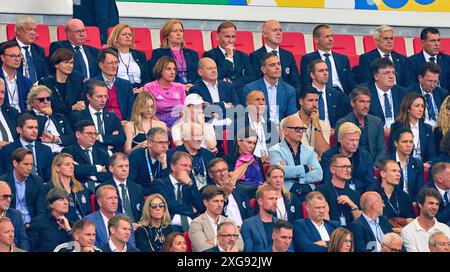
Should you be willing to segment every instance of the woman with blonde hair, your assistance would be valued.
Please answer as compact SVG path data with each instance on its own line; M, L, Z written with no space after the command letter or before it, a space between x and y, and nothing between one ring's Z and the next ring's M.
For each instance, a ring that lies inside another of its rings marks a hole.
M450 96L447 96L443 102L442 103L438 113L437 124L436 128L434 130L434 137L435 147L438 152L440 149L440 144L444 137L448 132L450 129Z
M91 213L90 201L90 196L91 192L81 183L75 178L74 171L74 161L72 155L65 153L60 153L54 157L51 169L51 182L44 184L41 190L40 195L41 200L44 201L46 194L53 188L64 189L68 194L69 210L66 216L69 220L74 222Z
M353 236L352 232L342 227L339 227L334 230L330 238L329 246L328 248L328 252L352 252L354 251L354 247Z
M172 232L176 231L176 228L170 225L171 219L167 203L163 196L159 194L153 194L148 196L144 204L142 215L135 236L137 248L143 252L161 252L166 238Z
M147 63L145 53L135 49L134 38L134 32L131 26L127 24L119 23L113 29L108 39L108 46L117 52L119 61L119 65L117 73L118 77L128 81L132 84L134 93L138 93L142 92L144 84L150 82L150 74Z
M154 127L160 127L167 130L167 127L165 123L159 120L156 116L156 110L155 99L151 93L147 92L143 92L136 96L133 106L130 121L125 124L124 129L126 137L126 141L124 147L124 152L127 154L131 153L133 150L146 147L147 140L146 135L149 130Z
M197 52L191 49L185 48L184 31L184 27L182 22L177 19L169 19L161 29L162 43L160 48L153 50L151 59L149 63L149 67L151 71L159 59L163 56L167 56L172 58L175 60L177 69L177 74L175 81L186 85L188 89L192 87L192 83L199 77L197 72L199 56Z

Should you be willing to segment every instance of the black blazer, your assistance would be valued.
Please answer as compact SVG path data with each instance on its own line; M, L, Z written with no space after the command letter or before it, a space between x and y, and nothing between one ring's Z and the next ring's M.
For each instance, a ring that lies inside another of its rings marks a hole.
M53 156L51 149L47 146L38 141L34 141L34 147L36 155L35 162L37 169L37 173L42 179L44 183L50 181L51 175L51 167ZM13 142L3 147L0 152L2 168L1 170L1 174L12 172L13 168L11 158L13 152L19 147L23 147L19 138Z
M196 93L200 95L204 101L218 106L222 109L223 115L224 115L226 111L224 103L231 103L235 106L240 104L240 102L235 89L234 90L233 85L227 82L220 80L217 81L218 85L219 99L221 101L213 103L211 95L207 87L202 79L198 79L190 90L190 93Z
M191 49L187 48L183 48L183 54L186 62L187 70L187 79L188 83L194 83L199 77L197 72L198 68L198 62L199 60L197 52ZM166 56L174 58L170 48L158 48L154 50L153 49L151 58L148 62L148 64L150 75L150 81L156 80L153 74L153 69L157 62L162 56ZM178 73L175 78L175 82L180 82L180 79Z
M341 92L334 89L327 88L325 92L326 92L327 106L329 122L331 127L334 128L337 121L341 118L345 116L352 111L350 104L349 97Z
M17 126L17 120L20 114L17 110L9 105L10 104L3 103L0 108L4 118L5 118L8 128L4 128L9 129L14 139L8 139L11 141L18 139L18 136L16 128Z
M384 125L385 121L384 113L382 109L381 103L384 103L384 101L380 101L378 97L378 93L374 82L370 82L367 86L371 93L371 101L370 106L369 113L376 116L382 120ZM393 118L397 117L400 112L400 106L404 96L407 94L407 90L402 87L398 85L394 85L391 89L392 98L393 110L394 117Z
M248 197L247 193L240 188L239 187L235 187L232 192L232 194L237 204L238 205L242 220L243 221L248 218L254 216L254 211L250 204L250 201ZM224 206L224 207L228 205L228 200L226 200ZM222 213L225 217L224 211Z
M445 223L448 225L450 222L450 204L447 204L447 206L445 206L443 200L441 196L439 207L438 214L437 212L436 219L440 222ZM434 182L431 182L427 184L428 187L433 188L437 190L437 188Z
M88 60L89 72L91 78L95 76L99 73L99 68L97 59L98 57L99 51L97 48L87 45L83 45L83 49L86 54ZM68 40L63 41L55 41L50 44L50 57L58 48L66 48L75 52L71 44ZM73 72L71 73L82 77L82 73L83 69L80 63L75 63ZM54 69L51 66L50 69Z
M76 142L76 140L73 132L69 122L66 117L62 114L58 113L53 113L50 117L54 124L57 130L60 135L61 145L66 146L70 145ZM38 135L41 136L45 129L45 125L48 119L48 117L41 115L36 115L35 112L32 110L27 112L37 117L38 121Z
M58 94L57 87L56 88L57 83L55 75L50 75L44 78L39 81L39 85L44 85L48 87L52 92L52 110L57 113L60 113L66 115L72 111L72 106L78 102L83 100L83 79L75 74L72 74L68 76L65 86L66 86L66 98L62 99Z
M358 68L359 74L355 78L359 84L368 82L373 81L373 75L372 71L370 67L371 63L375 60L382 57L379 52L377 48L371 51L360 56L359 64ZM392 51L391 54L393 61L395 69L396 79L396 84L406 88L409 86L410 82L409 70L407 62L407 58L405 56L394 51Z
M31 247L31 252L52 252L58 245L72 240L72 236L64 230L60 228L55 219L51 214L47 213L37 217L32 220L28 233L28 236ZM70 225L73 226L73 222L68 221Z
M142 212L142 208L144 207L144 193L142 187L138 184L134 182L127 180L126 185L132 210L133 216L136 223L140 220ZM115 187L117 192L118 200L118 206L117 210L121 213L123 208L122 205L123 201L120 196L122 195L118 191L122 189L117 187L115 181L111 178L103 182L99 187L105 185L111 185Z
M64 148L60 153L68 153L72 155L74 160L78 164L75 164L75 170L74 168L76 178L81 182L86 182L90 180L89 176L96 176L99 182L109 179L112 175L108 172L97 172L95 165L100 165L105 166L108 171L109 162L108 164L109 157L108 153L94 145L92 148L93 165L89 163L89 161L84 151L78 143L76 143Z
M409 57L408 60L408 64L410 76L410 80L409 85L412 85L418 83L418 75L419 75L423 65L425 62L425 58L423 54L423 50L418 53ZM448 89L450 86L450 56L442 53L437 54L437 63L441 67L441 72L439 78L441 88Z
M280 47L279 48L279 55L281 63L282 69L282 79L290 85L294 87L298 91L302 90L301 89L300 77L297 65L293 53ZM268 53L264 44L263 46L249 55L250 61L253 68L254 74L255 72L256 79L262 78L263 76L260 63L261 59Z
M350 228L353 234L354 238L355 252L370 252L375 250L375 246L376 238L371 229L366 219L361 215L358 219L354 220L350 226ZM383 216L379 216L379 224L384 234L392 232L392 229L386 218Z
M133 85L133 87L139 87L143 86L147 83L150 82L150 77L151 71L149 70L148 63L146 59L145 53L142 51L134 49L130 49L130 52L135 62L136 62L140 69L141 73L141 83ZM118 53L118 49L116 48L112 48L111 46L111 49Z
M16 77L17 81L16 82L18 90L15 91L18 91L19 103L20 110L22 113L26 111L26 102L28 94L33 84L30 79L26 77L21 73L17 70L16 73ZM6 82L5 76L3 73L3 69L0 69L0 78L2 78L5 82L5 89L4 104L10 105L8 94L8 85Z
M42 78L43 78L49 75L49 71L47 59L44 48L43 48L35 43L31 43L31 53L36 72L36 77L38 81ZM24 74L23 73L23 64L22 62L20 66L18 69L18 73ZM17 41L17 37L13 37L12 41Z
M45 212L45 206L44 202L39 201L39 194L41 189L43 185L42 179L36 175L30 174L25 181L26 186L25 193L25 200L27 204L30 215L32 219L38 215ZM0 177L0 180L6 181L11 189L11 191L14 196L10 204L10 207L16 209L16 189L14 177L12 171Z

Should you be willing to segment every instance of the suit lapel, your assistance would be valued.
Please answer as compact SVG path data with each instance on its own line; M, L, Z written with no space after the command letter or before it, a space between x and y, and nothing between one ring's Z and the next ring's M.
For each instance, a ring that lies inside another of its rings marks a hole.
M257 215L256 218L256 225L255 223L256 228L262 239L263 243L263 247L266 248L268 244L267 241L263 223L259 215Z
M383 122L385 122L384 114L381 106L381 102L379 99L378 94L375 83L373 81L370 86L372 88L370 88L372 93L371 106L371 108L373 104L373 115L378 115L382 117Z
M207 87L203 81L204 80L200 80L199 83L199 87L201 88L203 95L203 99L205 99L205 101L210 101L211 103L213 102L212 99L211 95ZM218 82L219 96L220 100L222 100L222 97L220 97L220 91L219 84Z
M360 218L361 223L362 223L369 234L371 239L371 241L375 241L377 240L374 234L373 233L371 228L366 219L361 215ZM381 226L380 227L381 229Z
M308 229L312 230L311 231L310 234L312 234L311 241L317 241L321 240L320 234L317 230L313 223L312 222L309 218L306 218L305 221L307 225ZM327 228L327 225L324 226ZM324 223L325 225L325 222ZM328 229L327 230L328 232Z

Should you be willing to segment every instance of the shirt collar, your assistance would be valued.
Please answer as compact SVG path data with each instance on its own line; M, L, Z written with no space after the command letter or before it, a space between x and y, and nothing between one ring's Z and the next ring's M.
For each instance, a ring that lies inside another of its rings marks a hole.
M170 180L175 188L176 188L176 187L179 182L170 174L169 177Z
M416 128L414 129L419 129L419 123L421 122L417 122L417 123L413 125L413 124L410 123L410 127L411 129Z
M322 96L326 91L326 85L321 89L318 88L318 87L313 84L311 85L320 92L322 92Z
M96 110L89 104L88 109L89 107L89 111L91 115L95 115L98 111ZM100 111L101 112L104 110L102 109Z
M116 77L113 78L112 81L109 81L103 73L102 72L102 77L108 88L111 89L114 85Z
M218 46L218 47L224 56L225 56L226 52L226 50L219 45Z
M275 49L273 49L268 46L266 45L268 44L264 44L265 50L266 48L267 53L272 53L272 51L276 50L279 55L280 49L279 51L279 47L278 47Z
M27 177L25 177L25 179L21 182L18 180L15 174L15 172L13 169L12 173L13 171L13 176L16 184L20 185L24 185L27 180Z
M203 80L202 80L204 84L208 87L212 87L213 88L218 89L218 80L215 80L217 81L213 84L211 84Z
M438 190L442 197L443 197L446 191L440 188L435 184L436 189Z
M123 182L118 181L118 180L113 177L113 179L117 187L117 188L121 188L120 185L123 184L124 184L126 189L127 185L127 181L126 180Z
M219 218L217 222L211 217L209 215L206 211L205 213L207 217L209 222L215 225L219 225L221 222L221 218L219 215Z
M119 252L114 244L110 238L109 241L109 245L111 249L112 252ZM127 246L126 243L122 251L120 252L127 252Z
M278 82L278 78L277 81L274 85L269 85L271 84L267 82L265 78L263 78L266 88L266 89L270 89L268 88L271 87L277 88Z
M384 93L387 93L390 98L391 95L391 89L387 90L386 92L380 89L376 83L375 84L375 85L377 92L379 96L384 96Z
M318 48L319 55L320 53L321 58L323 58L325 53L331 54L329 55L332 56L333 55L331 50L328 52L323 51L319 49Z
M4 67L2 67L4 78L5 76L6 81L15 82L17 78L17 71L15 74L14 78L10 79L9 78L8 74L7 73L3 68Z
M422 50L424 58L425 58L426 62L428 62L430 57L435 57L435 61L437 61L437 59L438 55L432 56L428 54L425 50Z
M417 231L420 231L427 232L426 230L422 228L418 222L418 217L414 219L413 223L416 228ZM433 225L428 231L428 233L431 233L435 231L436 230L440 230L436 227L437 219L435 218L433 218L434 223Z
M77 47L77 45L75 45L71 43L72 48L75 50L75 47ZM83 50L83 45L78 46L80 49L81 50Z
M84 146L79 145L82 150L86 150L86 149L90 151L91 153L93 148L92 147L88 148L82 147Z
M16 39L15 39L20 47L21 48L25 47L23 46L28 46L30 51L31 47L31 44L28 45L23 43L24 42L21 42L16 36Z
M319 229L325 227L324 222L323 220L322 223L320 225L316 223L312 220L310 221L312 222L314 226L317 226L315 227Z
M379 225L379 217L378 217L374 220L373 220L364 214L364 211L362 214L367 222L370 224L375 225Z
M19 138L21 143L23 147L25 147L29 144L33 145L34 148L35 146L35 141L34 141L30 143L29 143L25 141L20 137Z
M378 47L377 49L381 57L383 58L385 54L389 54L390 57L392 57L392 52L386 53L382 52Z

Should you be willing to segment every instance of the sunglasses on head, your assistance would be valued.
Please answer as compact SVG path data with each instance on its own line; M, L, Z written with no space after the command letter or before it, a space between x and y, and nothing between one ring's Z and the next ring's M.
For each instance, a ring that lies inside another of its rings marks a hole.
M150 208L153 209L155 209L159 207L159 208L164 209L165 207L165 203L161 203L157 204L158 203L152 203L151 205L150 203Z
M48 97L36 98L36 100L42 103L43 102L46 100L50 102L51 101L51 97L50 96Z

